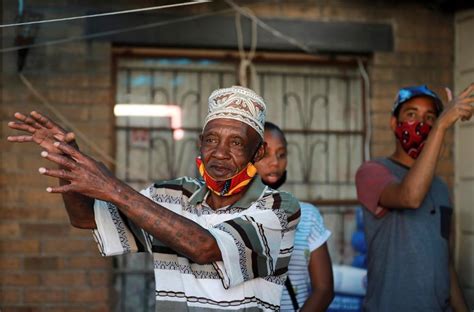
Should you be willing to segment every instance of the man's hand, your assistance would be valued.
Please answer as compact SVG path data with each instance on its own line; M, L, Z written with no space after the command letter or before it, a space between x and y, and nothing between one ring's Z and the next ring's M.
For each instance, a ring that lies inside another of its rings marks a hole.
M43 167L39 168L39 172L44 175L58 178L69 182L69 184L53 187L48 187L47 191L51 193L63 193L74 192L79 193L88 197L104 200L109 200L110 194L115 192L120 192L120 188L126 186L112 175L112 173L102 164L96 161L90 157L82 153L70 145L63 142L54 142L53 147L60 153L53 153L46 151L41 152L41 156L59 165L61 169L47 169Z
M68 132L61 127L38 112L32 111L28 117L18 112L13 115L17 121L8 122L8 126L13 129L28 132L28 135L24 135L8 136L7 140L11 142L23 143L26 142L35 142L48 152L55 153L61 153L54 145L54 142L59 141L71 144L77 147L75 143L75 136L73 132Z
M452 92L448 87L446 90L448 101L447 107L438 119L435 125L439 128L445 130L449 128L459 120L463 121L470 120L472 117L474 109L474 83L471 83L466 89L457 96L453 97Z

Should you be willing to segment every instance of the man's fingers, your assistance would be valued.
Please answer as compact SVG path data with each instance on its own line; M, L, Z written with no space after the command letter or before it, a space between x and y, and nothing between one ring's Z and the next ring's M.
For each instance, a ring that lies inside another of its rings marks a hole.
M49 193L66 193L74 190L72 184L67 184L65 185L53 187L47 187L46 190Z
M28 116L22 114L18 112L14 114L14 117L19 120L26 124L27 124L35 128L36 129L41 129L41 125L38 124L35 120Z
M84 162L86 156L79 151L75 148L68 144L63 142L55 142L54 145L56 147L65 154L71 156L75 161L80 162Z
M64 169L48 169L44 167L40 167L38 170L40 174L49 176L61 179L70 181L74 179L75 177L75 175L69 171L68 171Z
M41 151L41 156L64 167L70 170L78 169L76 168L78 167L77 163L69 158L63 156L58 154L52 153L45 151Z
M464 90L463 90L459 96L460 97L465 97L467 96L473 92L474 92L474 83L472 83Z
M75 141L75 134L73 132L69 132L65 134L55 134L54 137L56 140L61 141L68 143Z
M453 97L452 92L450 88L446 87L445 89L448 101L448 102L451 101L452 101Z
M65 130L56 124L46 117L39 113L35 111L32 111L30 114L37 122L48 129L51 129L56 128L58 129L62 132L66 132Z
M18 143L29 142L33 141L33 137L31 136L23 135L19 135L21 136L8 136L7 139L10 142L16 142Z
M31 133L35 133L36 131L37 130L33 127L29 125L24 123L14 122L12 121L7 124L9 128L11 128L17 130L26 131Z
M474 94L473 94L471 95L470 95L459 100L461 101L458 102L471 105L474 104Z

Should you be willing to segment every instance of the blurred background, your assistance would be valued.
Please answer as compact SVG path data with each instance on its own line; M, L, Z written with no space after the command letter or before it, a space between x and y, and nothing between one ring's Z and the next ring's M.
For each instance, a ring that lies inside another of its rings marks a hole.
M90 231L75 230L69 224L60 196L47 194L44 189L57 181L40 176L37 169L47 164L39 157L40 149L33 144L10 144L5 138L15 132L6 127L15 112L40 111L76 133L81 150L104 162L122 179L139 189L156 180L196 174L197 140L207 108L207 99L213 89L238 84L248 85L265 98L268 108L267 119L282 127L289 140L289 164L287 190L319 207L332 234L329 245L333 263L364 267L364 247L354 184L354 175L360 163L371 158L389 155L394 149L394 137L389 127L390 112L397 90L406 85L427 84L445 99L444 87L453 88L457 94L474 80L474 5L473 1L321 0L219 0L199 2L146 0L123 1L2 0L1 78L0 259L0 311L154 311L152 259L145 255L105 258L100 257ZM448 134L437 171L449 185L455 205L455 263L465 295L474 308L474 124L472 120L458 125ZM100 16L39 23L23 23L96 14ZM128 11L123 14L107 15L102 13Z

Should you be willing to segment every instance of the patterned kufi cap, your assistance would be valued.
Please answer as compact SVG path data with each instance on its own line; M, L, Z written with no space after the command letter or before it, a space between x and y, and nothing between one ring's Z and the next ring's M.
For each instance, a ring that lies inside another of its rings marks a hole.
M266 110L266 106L262 97L261 97L252 90L241 86L233 86L229 88L218 89L212 92L209 98L208 105L208 113L205 119L203 129L204 129L208 122L215 119L232 119L240 121L252 127L263 139L264 135L264 127Z

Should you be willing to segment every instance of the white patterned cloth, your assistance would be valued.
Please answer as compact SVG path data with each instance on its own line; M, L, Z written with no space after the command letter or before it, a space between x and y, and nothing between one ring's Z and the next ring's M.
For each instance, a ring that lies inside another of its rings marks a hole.
M208 105L208 113L205 119L203 128L203 130L209 121L220 118L237 120L249 125L263 138L264 136L264 128L266 109L264 99L252 90L241 86L231 86L233 87L214 90L209 98Z
M259 177L254 179L243 197L236 203L231 206L213 210L204 202L209 190L198 179L182 178L152 185L141 193L166 208L197 223L210 232L216 240L221 252L223 260L208 264L200 265L179 254L136 226L122 215L114 205L101 201L96 201L94 209L97 229L93 231L102 255L114 255L135 252L148 252L153 254L155 278L156 311L227 311L231 310L260 311L278 311L284 282L293 247L294 235L300 214L298 201L290 194L273 190L263 185Z
M308 268L311 252L315 250L325 243L329 239L331 232L325 228L323 219L317 208L313 205L305 202L300 202L301 218L296 230L293 254L289 266L289 276L300 308L303 306L311 291L311 283ZM281 311L294 311L291 299L285 286L283 292L281 306Z

